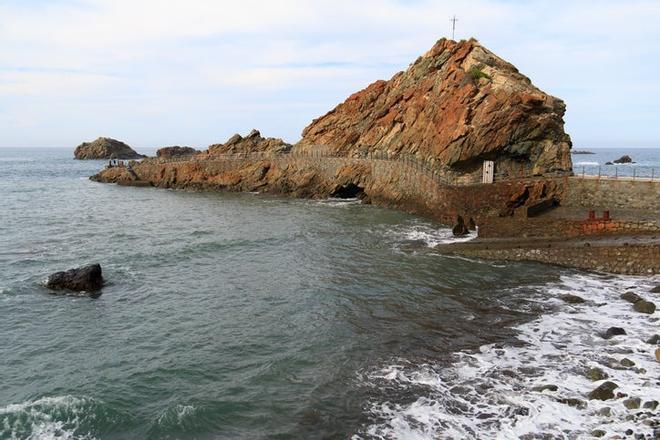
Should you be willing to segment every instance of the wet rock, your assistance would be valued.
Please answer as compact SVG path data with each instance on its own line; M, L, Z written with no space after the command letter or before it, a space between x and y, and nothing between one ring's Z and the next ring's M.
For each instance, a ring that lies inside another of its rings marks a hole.
M646 341L647 343L652 345L656 345L660 344L660 335L656 334L654 335Z
M600 409L597 414L604 417L608 417L610 416L612 412L610 407L604 407Z
M592 431L591 434L593 437L597 437L598 438L603 437L606 435L606 431L598 429Z
M634 310L640 313L650 314L654 313L656 309L656 305L652 302L641 299L641 300L637 301L633 306Z
M626 331L622 328L618 327L609 327L603 336L604 339L610 339L615 336L624 335L626 335Z
M660 293L660 285L658 285L656 286L649 291L652 293Z
M102 270L100 264L95 264L54 273L49 276L45 287L58 290L66 289L78 292L83 292L96 293L102 288L103 284ZM98 295L89 295L92 296L97 296L101 294L99 292Z
M459 237L464 236L469 234L469 231L463 220L462 216L459 215L457 218L457 221L455 225L452 229L452 232L454 236Z
M571 304L580 304L585 303L585 299L579 296L571 294L565 294L567 295L562 295L560 298L565 302Z
M475 220L471 217L470 217L467 224L468 230L473 231L477 230L476 229L476 225Z
M623 401L624 406L628 409L632 410L633 409L639 409L641 404L641 399L639 398L630 398Z
M650 401L648 401L643 404L643 408L645 409L649 409L654 410L658 407L658 401L654 400Z
M606 379L609 377L603 370L597 367L592 367L594 368L589 368L585 373L586 377L593 381L598 381Z
M609 161L604 164L606 165L612 165L614 164L610 161Z
M629 291L620 296L622 297L621 298L633 304L641 300L642 298L633 292Z
M632 163L633 161L631 157L627 155L623 155L618 159L614 160L613 163L620 164L628 163Z
M631 429L627 429L625 432L626 435L631 435L635 432Z
M546 391L550 391L554 392L558 390L558 388L556 385L550 384L546 384L548 385L544 385L538 386L533 388L533 391L542 392L548 390Z
M619 386L615 383L610 381L606 381L599 386L588 394L589 400L608 400L614 398L614 390Z
M635 363L631 360L627 358L623 358L620 363L624 366L627 367L631 367L635 366Z
M587 407L587 403L584 401L580 399L574 398L560 398L562 399L558 399L558 402L565 404L569 406L574 407L580 409L584 409Z
M111 138L100 137L91 142L85 142L76 147L74 154L75 158L80 160L103 159L138 159L146 157L134 151L129 145Z

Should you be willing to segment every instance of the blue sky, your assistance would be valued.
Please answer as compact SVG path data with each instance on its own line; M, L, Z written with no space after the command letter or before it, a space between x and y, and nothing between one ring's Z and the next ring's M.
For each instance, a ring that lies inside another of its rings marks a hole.
M450 36L452 14L458 15L457 38L475 37L491 50L514 64L543 90L567 101L566 127L577 147L660 146L660 1L560 1L472 0L468 1L326 0L217 1L199 0L0 0L0 146L73 146L100 136L115 137L139 148L172 145L206 146L257 127L265 135L297 141L304 126L376 79L387 79L407 66L443 36Z

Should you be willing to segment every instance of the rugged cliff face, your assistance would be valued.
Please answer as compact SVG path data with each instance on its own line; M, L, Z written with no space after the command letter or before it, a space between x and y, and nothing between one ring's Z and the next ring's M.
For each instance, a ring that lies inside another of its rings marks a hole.
M385 152L391 156L412 155L448 172L460 173L480 172L484 160L495 160L496 172L518 175L522 169L527 174L567 173L571 171L570 138L564 131L564 102L538 89L512 65L498 57L474 40L458 42L442 39L429 51L414 62L406 71L398 73L388 81L378 81L358 92L324 116L315 120L304 130L302 139L296 147L301 149L326 148L343 155L358 156L371 152Z
M234 135L223 144L214 144L209 146L208 151L209 154L226 154L249 153L263 152L276 153L284 153L289 151L293 146L286 143L281 139L277 138L263 138L258 130L253 129L245 138L238 134Z
M359 197L366 201L427 215L449 223L459 215L479 221L487 217L508 216L542 202L550 204L561 198L566 175L571 172L570 139L563 129L564 103L536 88L510 64L497 57L473 40L459 42L440 40L431 50L389 81L377 81L304 129L302 140L294 146L275 138L263 138L256 129L246 136L234 135L224 143L211 145L208 150L191 156L185 161L171 160L165 157L145 159L128 167L109 168L92 177L96 181L131 185L203 190L258 191L304 197ZM497 177L494 184L478 185L484 160L495 160ZM521 174L545 175L537 179L507 179Z
M75 149L74 155L76 159L84 160L85 159L137 159L146 157L136 152L128 145L120 141L110 138L100 137L91 142L84 142Z

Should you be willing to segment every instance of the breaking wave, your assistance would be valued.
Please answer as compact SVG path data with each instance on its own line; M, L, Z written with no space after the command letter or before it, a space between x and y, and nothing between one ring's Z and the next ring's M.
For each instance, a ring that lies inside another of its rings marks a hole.
M660 391L658 384L658 364L653 355L658 343L650 340L658 328L657 316L637 313L619 296L628 289L647 299L652 283L660 280L578 274L564 275L559 283L544 286L555 311L518 327L520 346L485 345L476 353L458 352L450 366L426 364L419 365L400 359L362 375L363 385L392 391L391 395L414 394L414 400L392 402L386 398L369 402L367 412L370 421L355 435L354 439L370 438L389 439L457 438L479 439L486 438L560 439L589 438L596 429L603 435L636 435L640 438L653 438L660 426L660 418L655 408ZM589 400L587 395L606 379L617 384L618 397L610 400ZM627 334L606 340L602 334L611 326L623 327ZM566 304L560 297L570 293L586 299L582 304ZM592 375L595 370L603 373L600 377Z

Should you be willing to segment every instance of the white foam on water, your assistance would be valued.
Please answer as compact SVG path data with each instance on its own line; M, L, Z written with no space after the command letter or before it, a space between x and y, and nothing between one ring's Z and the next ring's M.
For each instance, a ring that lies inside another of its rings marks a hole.
M0 407L0 438L15 440L21 439L34 440L92 440L95 438L88 434L81 434L75 433L80 424L80 417L84 417L85 408L89 405L91 399L68 396L46 397L31 401Z
M361 200L357 198L335 198L329 197L331 198L316 200L315 202L324 206L337 207L345 207L354 205L358 205L363 204Z
M196 407L192 405L186 405L178 404L173 407L167 409L160 414L157 419L157 423L161 425L168 425L174 422L174 424L181 425L186 418L194 414L196 410Z
M659 313L648 315L638 313L619 296L628 289L649 300L658 299L649 290L660 278L615 277L585 274L563 275L561 282L543 287L556 311L517 327L522 346L483 345L477 353L458 353L449 369L434 365L417 365L401 360L366 374L366 385L389 389L414 391L418 397L413 403L403 404L386 401L370 401L368 415L372 422L355 435L354 439L370 438L393 439L464 438L468 439L557 438L561 439L590 438L595 429L606 431L606 439L613 435L624 435L627 430L653 438L653 430L660 428L660 409L627 409L623 402L629 398L640 398L642 403L660 399L659 364L653 355L657 346L644 342L659 331ZM588 399L588 394L605 381L592 381L583 374L591 367L601 368L618 387L615 391L627 396L604 401ZM571 305L559 300L560 296L569 292L587 299L585 304ZM611 326L623 327L628 334L605 340L601 335ZM620 363L624 357L634 362L634 366L626 367ZM556 385L556 391L540 389L546 385Z
M599 162L589 161L581 161L576 163L575 162L574 166L598 166L599 164Z
M398 240L413 241L421 241L425 243L427 247L433 248L441 244L446 244L470 241L476 238L476 234L472 233L463 237L454 237L451 228L439 228L426 224L413 224L388 230L387 234L394 237Z

